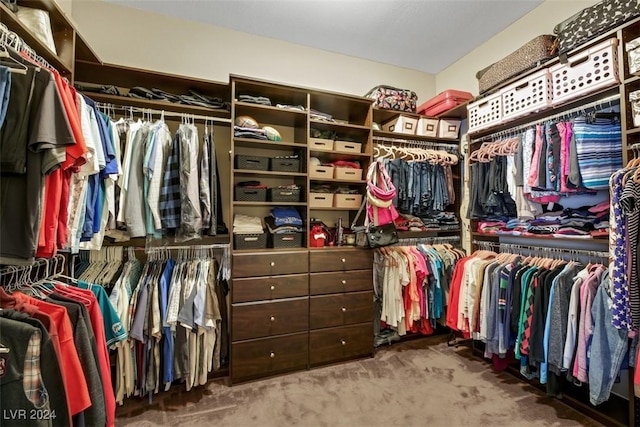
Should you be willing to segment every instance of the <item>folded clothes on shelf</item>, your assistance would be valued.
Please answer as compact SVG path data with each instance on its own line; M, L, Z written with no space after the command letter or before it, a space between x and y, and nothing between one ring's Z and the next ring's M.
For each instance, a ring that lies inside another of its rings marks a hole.
M241 214L237 214L234 216L233 227L233 234L259 234L264 233L264 227L262 223L262 220L258 217Z
M299 225L283 224L285 225L276 226L274 217L265 217L264 219L268 229L270 233L275 234L279 234L298 233L303 232L303 227Z
M295 208L291 207L276 207L271 210L271 215L274 219L275 226L290 225L299 226L303 226L304 224L301 217L299 213Z

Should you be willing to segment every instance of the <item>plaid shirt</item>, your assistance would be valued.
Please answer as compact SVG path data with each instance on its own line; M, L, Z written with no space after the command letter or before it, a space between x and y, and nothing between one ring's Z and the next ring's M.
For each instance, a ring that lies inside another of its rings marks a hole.
M177 133L173 139L171 152L168 157L164 173L162 185L160 191L159 203L162 227L170 229L175 229L180 227L181 210L180 167L180 139Z
M26 396L38 409L47 408L49 401L46 389L42 381L40 366L41 330L35 330L29 341L25 356L24 369L23 384Z

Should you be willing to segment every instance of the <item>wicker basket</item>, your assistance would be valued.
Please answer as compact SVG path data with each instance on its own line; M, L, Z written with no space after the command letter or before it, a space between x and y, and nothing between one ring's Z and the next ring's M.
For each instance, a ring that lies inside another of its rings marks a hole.
M258 234L233 234L234 244L234 248L238 250L247 249L263 249L267 247L267 233L262 233Z
M268 196L270 201L277 202L300 202L301 189L299 188L295 189L281 188L269 188L268 191Z
M303 238L302 240L303 233L286 233L282 234L270 234L271 242L271 246L274 248L297 248L302 247Z
M300 172L300 159L292 158L270 158L270 171L287 172Z
M267 199L267 188L237 187L234 187L234 201L242 201L265 202Z
M254 156L242 155L235 155L235 165L236 169L258 170L265 171L269 170L269 158L267 157Z

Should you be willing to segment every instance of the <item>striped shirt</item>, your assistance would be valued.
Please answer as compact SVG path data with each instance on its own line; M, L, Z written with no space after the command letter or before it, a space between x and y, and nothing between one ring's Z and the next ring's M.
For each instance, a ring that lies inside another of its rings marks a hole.
M598 118L593 120L588 120L583 117L575 118L573 129L576 145L578 163L583 186L593 190L605 190L609 188L609 180L612 174L622 167L622 145L621 128L619 120Z

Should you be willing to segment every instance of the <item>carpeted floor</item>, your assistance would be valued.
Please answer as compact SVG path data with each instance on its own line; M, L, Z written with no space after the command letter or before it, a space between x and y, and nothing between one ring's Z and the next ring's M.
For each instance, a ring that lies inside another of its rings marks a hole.
M304 426L346 426L353 427L400 426L404 427L421 426L597 426L601 425L557 400L546 398L541 392L508 374L494 372L490 365L471 355L469 349L462 347L448 347L444 339L438 337L405 342L379 349L375 357L228 387L223 380L213 381L206 385L187 392L175 385L170 392L158 394L150 405L146 400L129 400L118 409L116 425L121 426L231 426L235 427Z

